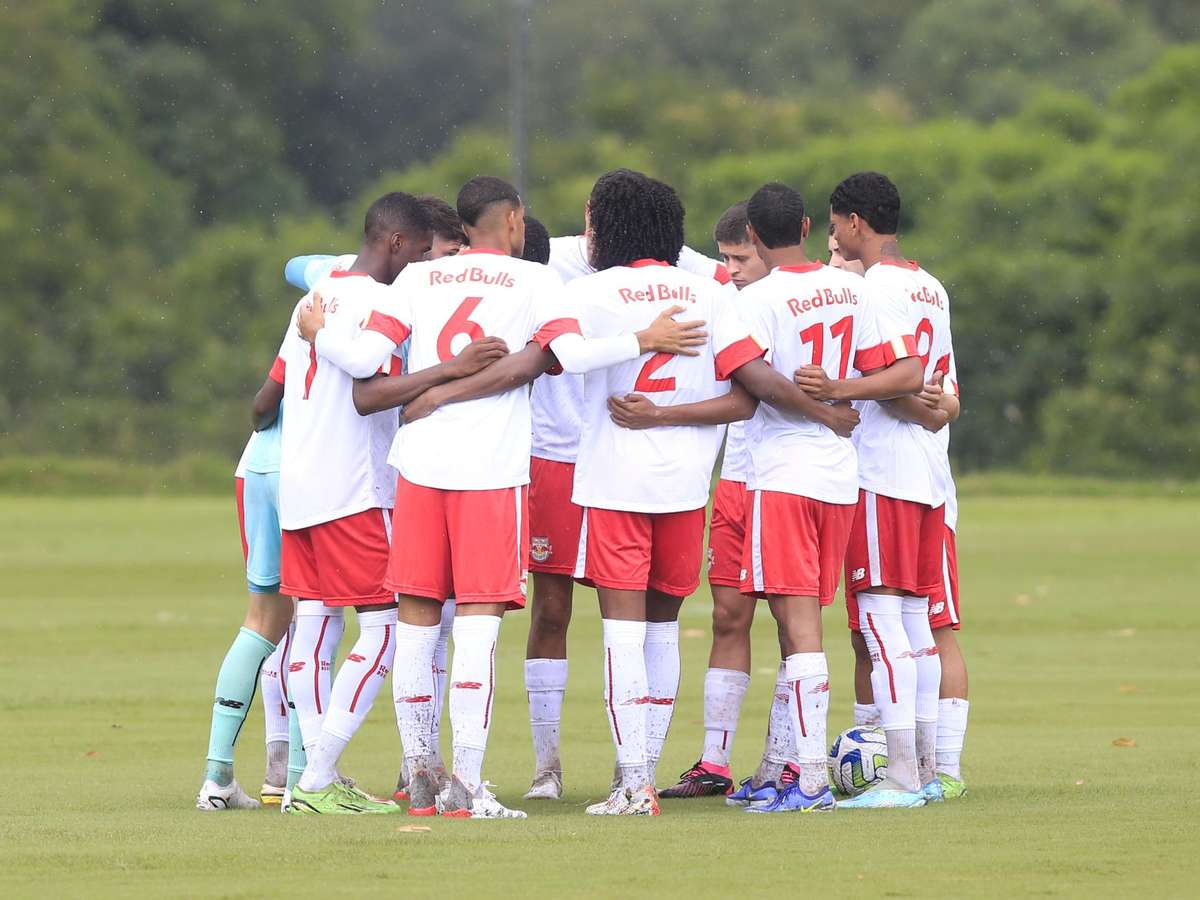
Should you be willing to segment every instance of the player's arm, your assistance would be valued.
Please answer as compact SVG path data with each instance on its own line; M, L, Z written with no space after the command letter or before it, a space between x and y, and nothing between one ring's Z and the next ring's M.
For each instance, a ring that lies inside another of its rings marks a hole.
M557 364L554 354L531 341L520 351L508 354L482 370L470 376L432 386L407 404L403 410L403 420L407 423L426 417L442 406L501 394L528 384Z
M373 311L362 329L350 335L333 333L324 327L325 319L322 299L319 293L314 293L310 301L301 304L297 316L297 329L301 337L313 346L318 354L354 378L366 378L376 373L389 359L397 347L407 338L408 329L396 319L377 310Z
M284 396L284 386L282 381L277 381L273 376L268 376L256 394L252 404L252 419L254 430L260 431L270 427L278 417L279 408Z
M705 324L703 320L676 322L672 316L684 311L685 307L676 305L660 313L648 327L634 333L601 338L585 338L576 331L561 332L541 342L548 345L564 371L579 374L633 360L646 353L661 352L674 355L697 356L700 352L696 348L707 344L708 334L702 329Z
M686 404L658 406L642 394L628 394L623 397L609 397L608 402L610 417L618 426L635 430L663 426L701 426L720 425L749 419L754 415L759 403L739 382L734 381L729 392L723 396Z
M920 425L930 432L936 432L957 419L961 411L961 406L957 396L943 389L943 373L939 371L934 374L933 382L923 385L921 392L915 396L899 398L883 402L881 405L892 415L902 420Z
M921 360L913 355L896 360L888 365L864 372L862 377L851 379L830 379L822 367L814 365L805 366L795 371L795 381L802 390L816 400L838 402L862 400L872 400L881 401L918 394L922 388L923 376Z
M340 257L327 254L315 254L293 257L287 261L284 268L284 277L287 282L303 291L308 291L335 268Z
M779 373L760 358L748 362L735 370L732 377L759 401L766 403L781 411L817 422L824 425L843 437L849 437L859 421L859 414L846 402L825 403L814 399L796 384Z
M402 406L409 403L431 388L447 382L472 376L508 354L508 349L502 338L484 337L471 343L451 360L411 374L392 375L378 374L366 380L357 380L352 390L356 409L360 415L366 415Z

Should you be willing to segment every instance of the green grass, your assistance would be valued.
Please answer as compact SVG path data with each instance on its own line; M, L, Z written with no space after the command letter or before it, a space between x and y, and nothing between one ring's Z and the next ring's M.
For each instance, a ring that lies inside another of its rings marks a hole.
M293 820L271 812L203 815L191 809L202 768L215 670L244 609L232 499L0 499L0 564L5 653L0 657L6 787L0 806L0 896L414 896L820 893L827 896L1195 895L1200 869L1195 852L1199 804L1190 767L1197 740L1197 654L1200 502L1195 499L973 496L964 502L959 540L972 706L965 767L972 794L963 801L911 812L763 818L727 810L719 800L669 803L658 820L591 820L581 812L586 801L603 796L613 755L602 710L598 619L590 592L578 591L564 732L567 797L563 804L530 806L528 822L423 821L431 832L406 832L409 818ZM511 803L527 786L531 763L521 671L527 614L515 614L504 624L487 775ZM660 781L687 767L698 754L710 601L702 594L684 605L683 682ZM755 628L755 672L735 746L735 770L745 774L758 760L776 652L765 609ZM382 791L393 781L400 751L390 704L382 702L347 752L344 769ZM841 606L826 614L832 685L831 731L849 726L850 664ZM261 712L256 707L245 729L237 763L244 784L257 785L263 760ZM1114 747L1116 738L1133 738L1136 747Z

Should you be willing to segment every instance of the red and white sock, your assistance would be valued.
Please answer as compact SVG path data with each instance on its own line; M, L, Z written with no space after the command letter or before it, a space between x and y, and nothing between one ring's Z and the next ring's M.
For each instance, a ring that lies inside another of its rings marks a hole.
M561 714L568 677L568 661L564 659L527 659L525 663L525 684L527 692L532 736L535 755L536 772L561 771L559 751L559 739Z
M824 653L805 652L788 655L784 661L787 682L791 694L789 707L792 736L798 762L801 791L812 797L828 788L828 746L826 738L829 692L828 664Z
M916 668L908 638L902 622L902 597L861 592L858 596L860 628L873 662L871 678L875 703L880 713L880 723L887 737L889 757L888 780L904 790L919 791L921 786L917 769L915 740Z
M763 757L753 782L758 785L777 782L787 764L798 765L792 733L790 706L791 694L787 680L785 663L781 661L778 670L773 692Z
M334 659L345 627L342 608L326 606L318 601L302 600L297 603L295 629L289 654L288 677L289 696L296 709L305 749L314 747L320 735L322 721L329 704Z
M647 683L644 649L646 622L603 619L604 661L604 697L607 717L616 752L616 758L624 786L632 790L638 790L650 784L646 755Z
M449 706L453 737L453 773L472 791L482 783L482 766L487 744L495 687L495 654L501 618L496 616L458 614L453 624L454 653L450 679Z
M649 702L647 706L647 760L650 782L654 782L656 766L668 733L674 710L674 706L680 678L679 635L679 622L647 622L644 652Z
M434 673L436 648L439 638L440 626L422 626L399 622L396 628L396 651L392 679L393 695L397 725L409 771L428 768L433 765L437 747L434 737L437 686Z
M937 726L936 751L936 770L955 778L961 778L960 762L967 728L969 705L968 700L961 698L946 698L939 700L939 712Z
M283 687L284 672L291 638L291 628L273 652L264 662L260 674L260 682L264 712L265 742L268 746L282 742L286 746L288 739L288 710Z
M364 721L391 670L396 650L395 633L397 622L397 609L390 609L358 613L360 633L358 638L338 672L331 689L329 708L322 723L321 734L313 751L309 754L307 767L298 784L305 791L319 790L329 785L336 776L336 766L342 752Z
M455 598L449 598L443 602L438 635L433 659L434 703L432 726L433 752L436 764L440 765L440 723L445 706L446 690L448 683L449 663L449 646L456 610Z
M708 668L704 683L704 727L705 731L702 761L722 768L728 769L742 702L750 682L750 676L742 671L720 668Z
M922 784L927 784L936 777L936 748L939 694L941 681L941 665L939 652L930 627L928 615L929 602L927 597L904 597L902 604L902 622L910 643L916 670L915 717L918 773Z

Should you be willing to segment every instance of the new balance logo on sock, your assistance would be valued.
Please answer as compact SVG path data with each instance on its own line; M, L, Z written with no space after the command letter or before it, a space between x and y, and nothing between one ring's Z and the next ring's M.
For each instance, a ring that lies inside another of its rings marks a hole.
M451 686L455 689L461 689L478 690L482 688L482 684L479 682L467 682L454 682Z
M400 703L400 702L413 704L418 703L426 703L431 702L432 698L430 695L415 695L413 696L397 698L395 702Z
M828 681L825 681L815 686L809 693L813 694L817 694L825 692L829 692L830 688Z
M244 708L245 704L241 701L233 699L227 699L218 697L214 700L218 705L239 710Z
M305 661L297 661L295 662L290 662L288 668L290 673L296 673L302 671L305 666Z
M360 663L365 661L366 657L357 653L352 653L347 656L347 661L356 663Z
M914 650L911 655L915 658L926 656L932 656L939 655L939 651L936 645L935 645L918 650Z

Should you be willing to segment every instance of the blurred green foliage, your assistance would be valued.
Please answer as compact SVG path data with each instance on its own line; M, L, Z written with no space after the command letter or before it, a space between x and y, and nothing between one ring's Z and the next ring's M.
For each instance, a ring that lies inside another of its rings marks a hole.
M641 169L674 183L687 204L689 241L710 254L712 222L766 180L786 180L806 194L820 236L830 189L849 172L871 167L891 174L904 195L903 242L950 289L966 411L955 432L952 452L964 469L1028 467L1096 474L1200 476L1200 266L1189 251L1200 243L1200 43L1192 0L870 0L834 11L816 0L610 0L604 5L533 0L529 206L556 233L575 232L594 177L618 164ZM508 49L516 3L484 0L326 3L321 0L41 0L0 7L0 110L8 126L0 145L0 291L0 449L10 454L91 454L159 464L214 450L233 457L248 430L247 402L268 368L296 295L279 277L283 261L298 253L353 249L364 205L385 190L432 191L452 200L461 182L479 172L508 173Z

